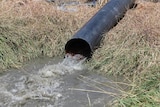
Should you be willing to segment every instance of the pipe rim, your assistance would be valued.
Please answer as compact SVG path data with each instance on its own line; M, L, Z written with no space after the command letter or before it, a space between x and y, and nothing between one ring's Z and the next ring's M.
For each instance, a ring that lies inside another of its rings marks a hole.
M66 43L65 48L65 53L68 53L72 55L79 54L83 55L85 57L90 58L92 55L92 50L90 46L87 41L84 40L80 38L74 38L70 40Z

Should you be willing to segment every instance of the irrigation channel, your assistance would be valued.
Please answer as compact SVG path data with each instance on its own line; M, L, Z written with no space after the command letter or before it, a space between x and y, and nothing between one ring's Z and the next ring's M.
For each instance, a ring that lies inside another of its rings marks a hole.
M83 63L85 62L86 58L91 57L92 52L99 43L102 37L102 34L105 30L109 31L117 23L117 19L121 18L127 9L126 7L133 5L133 0L123 0L123 2L118 0L112 0L103 7L103 8L99 10L96 15L92 18L74 35L72 39L68 41L65 47L66 55L64 59L58 58L51 59L43 58L38 59L31 62L27 64L20 70L12 69L0 75L0 107L105 107L109 105L112 101L120 95L124 87L119 85L120 79L123 84L122 78L117 79L118 83L114 77L109 77L107 78L103 76L96 74L92 71L92 72L85 68Z
M24 65L23 69L11 69L4 73L0 75L0 107L107 107L107 105L120 95L122 90L124 89L123 86L120 86L117 81L124 79L120 78L118 79L114 77L109 77L107 78L90 71L85 67L84 63L85 59L77 60L77 56L75 57L67 57L63 59L61 58L41 58L31 61Z

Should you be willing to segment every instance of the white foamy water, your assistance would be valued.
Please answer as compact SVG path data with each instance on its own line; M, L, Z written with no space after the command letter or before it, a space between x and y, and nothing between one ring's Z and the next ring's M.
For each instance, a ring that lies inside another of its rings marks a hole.
M1 80L0 87L0 107L23 107L24 104L25 106L26 107L31 107L29 106L31 102L32 107L33 105L37 105L39 101L42 101L38 107L48 107L45 102L51 102L50 106L56 99L58 99L62 96L57 89L61 90L60 86L62 82L59 80L48 79L42 78L38 75L29 74L23 73L18 74L18 72L15 72L4 76L2 76L0 78L0 82ZM36 103L36 104L33 103L37 102ZM30 103L27 102L29 101Z
M13 69L5 73L0 75L0 107L87 107L88 105L88 100L86 99L90 98L91 103L93 107L101 107L106 105L106 101L109 101L114 98L112 96L101 93L96 93L96 91L99 92L103 90L104 91L108 91L112 93L117 93L117 88L109 88L112 87L117 87L113 85L115 84L109 84L109 87L99 84L99 82L105 83L106 82L111 81L106 78L101 76L90 74L88 74L86 69L83 64L85 62L85 58L81 56L77 55L73 56L69 55L65 55L67 56L61 61L58 59L53 60L49 59L42 58L34 62L32 62L22 69L18 70ZM90 91L86 92L88 91L86 90L92 90ZM85 76L80 76L83 75Z
M73 56L69 55L66 55L63 61L57 64L52 65L48 65L44 67L44 68L39 71L39 74L43 77L56 77L60 75L70 74L75 72L76 71L80 71L86 68L84 67L83 63L85 62L86 58L84 58L80 60L79 58L83 56L80 55L78 54Z
M61 92L63 89L61 88L61 84L63 84L63 82L60 78L60 76L71 74L77 71L83 70L84 68L83 64L85 60L85 58L82 60L77 60L78 56L77 58L76 55L73 57L66 55L66 56L61 63L60 61L58 64L47 64L42 68L37 71L33 71L38 73L36 74L33 73L33 74L29 71L31 73L29 73L25 71L11 71L7 73L7 74L0 77L0 103L0 107L18 107L22 105L27 105L25 106L30 107L28 103L25 101L29 100L32 106L38 104L34 104L35 102L37 103L40 101L41 101L40 105L37 107L55 107L52 105L56 105L56 101L57 101L62 98L62 96ZM52 78L47 78L50 77Z

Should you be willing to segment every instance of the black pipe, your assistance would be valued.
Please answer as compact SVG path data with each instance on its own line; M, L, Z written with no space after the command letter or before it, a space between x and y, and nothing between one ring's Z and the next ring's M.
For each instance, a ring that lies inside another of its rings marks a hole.
M67 53L76 54L80 54L88 58L90 58L92 55L93 51L97 48L100 43L100 39L101 40L103 36L101 35L103 34L106 32L107 32L117 24L119 20L123 17L126 11L134 4L134 0L111 0L106 4L90 19L70 40L66 43L65 48L65 52Z

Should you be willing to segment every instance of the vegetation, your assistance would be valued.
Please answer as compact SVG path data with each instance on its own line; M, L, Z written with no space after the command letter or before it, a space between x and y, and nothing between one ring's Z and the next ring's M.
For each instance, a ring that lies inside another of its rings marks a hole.
M125 86L130 89L111 103L115 106L122 107L158 107L160 104L160 37L160 19L159 21L160 13L160 3L139 2L136 8L128 11L123 19L119 23L119 24L106 34L102 42L101 47L94 52L93 58L89 61L88 65L90 69L94 69L100 74L124 76L126 81L129 85ZM23 1L5 1L1 0L0 3L0 68L0 72L12 67L20 67L22 63L35 58L42 56L49 56L51 57L64 55L64 46L67 40L94 14L98 11L99 7L91 8L92 7L78 6L78 12L65 12L58 10L52 5L43 1L31 1L27 0Z
M125 17L121 20L119 24L108 33L107 32L106 36L103 41L101 49L96 50L92 59L92 63L89 64L92 66L92 69L96 69L98 73L114 75L124 76L127 84L126 87L129 87L129 91L123 95L112 104L117 104L118 107L159 107L160 103L160 31L158 30L160 26L160 22L157 17L160 17L160 11L156 9L159 9L160 4L148 3L140 4L136 8L128 11Z
M74 16L70 14L65 13L67 12L59 11L51 5L43 1L39 2L29 1L22 2L24 1L14 1L16 2L10 1L2 1L0 4L0 48L0 69L4 69L12 67L20 67L22 63L29 60L43 55L44 56L48 56L52 57L55 56L62 55L64 51L64 47L65 43L69 37L71 37L75 32L85 21L82 22L83 19L80 19L79 16Z

